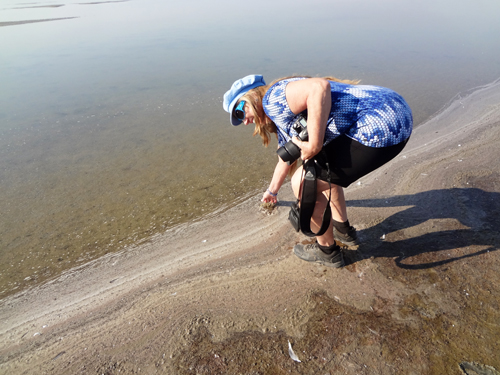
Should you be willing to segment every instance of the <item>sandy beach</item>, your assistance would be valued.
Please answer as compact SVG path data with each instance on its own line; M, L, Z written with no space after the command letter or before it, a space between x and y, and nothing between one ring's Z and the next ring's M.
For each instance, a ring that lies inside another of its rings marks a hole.
M499 232L500 192L500 85L499 81L458 99L415 131L406 149L393 161L346 189L350 222L357 227L362 244L345 250L346 268L331 269L301 261L292 254L293 244L313 240L293 231L287 220L289 206L293 199L290 187L285 185L280 193L280 206L270 215L259 210L260 197L254 197L227 211L214 213L200 221L177 227L133 249L105 257L68 272L53 281L0 301L0 373L7 374L420 374L497 374L500 369L500 276ZM290 359L289 342L300 362Z

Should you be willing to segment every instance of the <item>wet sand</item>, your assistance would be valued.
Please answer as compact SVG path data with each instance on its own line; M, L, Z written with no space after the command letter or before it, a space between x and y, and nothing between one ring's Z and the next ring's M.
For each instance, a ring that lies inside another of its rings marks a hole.
M347 267L337 270L302 262L292 254L293 244L312 240L294 232L286 219L292 198L289 185L280 192L281 204L272 216L259 211L259 196L248 200L223 213L216 213L200 222L181 225L132 250L108 256L66 273L52 282L2 300L0 308L0 372L15 374L119 374L144 373L193 374L318 374L426 374L495 373L500 367L500 287L499 268L500 154L500 84L496 83L453 102L448 108L415 131L406 149L396 159L346 190L350 221L357 227L363 244L346 250ZM292 361L288 353L288 341L301 362Z

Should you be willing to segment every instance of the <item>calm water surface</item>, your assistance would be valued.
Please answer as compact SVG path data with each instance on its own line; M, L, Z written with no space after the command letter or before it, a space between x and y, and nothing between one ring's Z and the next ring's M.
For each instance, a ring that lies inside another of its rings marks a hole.
M236 79L248 74L262 73L268 81L291 74L332 75L390 87L402 94L412 106L416 123L422 122L451 100L458 93L500 77L499 23L500 5L499 1L404 1L340 0L297 2L279 1L254 1L252 8L233 1L169 0L91 1L48 0L37 2L4 0L0 9L0 298L59 275L63 271L113 251L145 241L168 228L226 208L267 187L275 164L274 143L266 151L248 127L232 128L222 107L222 95Z

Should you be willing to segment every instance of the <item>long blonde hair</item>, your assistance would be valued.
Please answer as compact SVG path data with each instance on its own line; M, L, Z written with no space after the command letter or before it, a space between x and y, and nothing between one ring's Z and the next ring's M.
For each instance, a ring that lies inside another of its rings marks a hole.
M270 87L281 80L299 77L312 78L309 76L289 76L274 80L271 84L264 86L260 86L256 88L249 90L246 94L242 96L240 100L245 100L254 113L254 117L255 127L253 135L260 135L264 145L266 147L270 144L271 134L276 134L277 138L277 128L273 121L265 114L262 104L262 99ZM331 76L321 77L327 80L332 81L355 85L359 83L359 80L345 80L336 78Z

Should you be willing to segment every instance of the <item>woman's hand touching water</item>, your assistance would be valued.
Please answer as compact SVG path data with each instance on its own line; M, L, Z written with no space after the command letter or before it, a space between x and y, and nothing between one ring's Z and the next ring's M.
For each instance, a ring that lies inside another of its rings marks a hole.
M276 204L278 200L277 199L277 192L276 194L269 191L269 189L265 191L261 200L262 202L267 203L271 203Z

